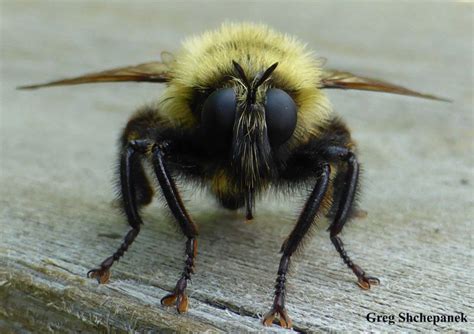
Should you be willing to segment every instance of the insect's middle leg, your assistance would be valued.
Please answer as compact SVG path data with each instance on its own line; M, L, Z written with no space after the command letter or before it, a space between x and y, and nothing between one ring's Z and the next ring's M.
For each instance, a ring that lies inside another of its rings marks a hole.
M291 321L287 314L285 307L285 290L286 276L292 255L299 247L304 237L312 226L328 188L330 172L330 167L328 163L322 163L321 169L321 173L309 197L306 202L303 210L294 228L282 246L281 251L283 254L281 258L275 288L275 296L272 308L263 318L264 325L270 326L278 313L280 319L280 325L285 328L291 328Z
M125 237L122 243L115 253L103 261L99 268L93 269L88 272L87 277L96 278L99 283L107 283L110 276L110 267L124 255L139 233L142 222L139 212L139 206L147 204L151 201L153 193L147 180L142 167L139 155L144 154L146 147L142 142L132 142L125 145L122 150L120 158L120 181L122 205L129 223L132 228Z
M342 240L338 235L341 231L348 219L353 205L355 195L357 190L357 186L359 175L359 166L355 154L345 147L333 146L328 146L323 153L328 160L333 161L343 162L347 164L347 169L345 173L344 187L341 193L336 213L334 220L328 229L330 233L330 239L346 265L352 270L357 277L359 286L363 289L370 289L371 284L379 284L379 281L376 277L366 276L365 271L351 260L344 248Z

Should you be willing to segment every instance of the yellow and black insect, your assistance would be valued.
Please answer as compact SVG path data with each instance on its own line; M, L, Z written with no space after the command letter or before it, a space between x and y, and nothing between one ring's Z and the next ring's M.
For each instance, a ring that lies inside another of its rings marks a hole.
M313 187L294 228L281 247L282 257L278 268L273 306L263 319L264 325L270 325L278 315L281 327L291 328L291 321L285 309L285 286L287 272L292 254L297 250L318 214L325 214L332 220L329 229L331 240L344 262L356 275L361 288L366 289L379 282L377 278L369 276L349 258L338 235L354 210L359 176L359 165L355 152L356 146L345 124L333 112L323 90L328 88L351 89L385 92L439 100L443 99L384 82L354 75L350 73L323 69L321 62L296 39L274 31L264 25L244 24L224 24L221 28L187 40L175 58L166 53L167 61L153 62L110 70L43 84L20 87L30 89L52 86L104 82L132 81L167 83L166 91L158 102L139 109L128 122L121 136L119 173L122 208L132 228L116 252L102 262L99 268L89 271L88 276L97 278L100 283L108 282L111 267L127 250L139 233L142 222L139 209L151 202L154 192L142 165L143 157L150 161L169 208L187 239L185 266L173 292L162 299L162 304L169 306L176 305L178 312L185 312L189 306L185 290L192 273L197 252L197 227L184 206L172 175L177 174L197 181L211 192L225 208L233 210L245 208L247 219L252 220L256 198L270 188L290 188L296 184L311 183Z

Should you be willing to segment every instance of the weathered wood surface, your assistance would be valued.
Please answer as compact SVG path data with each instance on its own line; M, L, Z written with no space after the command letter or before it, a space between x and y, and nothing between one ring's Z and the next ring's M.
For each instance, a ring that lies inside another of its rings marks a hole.
M456 100L450 104L368 93L328 92L336 108L349 123L360 146L365 186L361 205L369 215L350 224L343 235L348 250L366 270L380 278L382 284L370 291L361 291L331 245L325 231L317 231L294 263L289 284L288 307L296 331L361 331L474 330L472 277L473 273L473 92L473 5L465 4L298 3L224 4L126 3L29 3L6 1L1 3L1 105L0 332L66 332L179 331L209 332L280 331L261 327L258 317L270 307L281 242L290 230L304 197L258 202L258 216L253 224L243 224L243 216L221 211L207 195L186 190L190 211L200 226L198 269L190 287L190 312L183 316L158 304L161 297L172 288L182 268L184 242L160 203L144 211L146 225L131 249L113 269L111 284L100 286L84 274L115 250L128 228L113 206L114 191L110 181L114 175L115 141L131 110L161 93L157 85L123 84L54 89L31 92L14 91L17 85L154 59L161 50L175 51L183 36L217 26L223 19L262 21L301 37L333 66L385 79ZM366 322L367 312L394 314L404 311L432 314L466 312L470 324L397 323L393 325Z

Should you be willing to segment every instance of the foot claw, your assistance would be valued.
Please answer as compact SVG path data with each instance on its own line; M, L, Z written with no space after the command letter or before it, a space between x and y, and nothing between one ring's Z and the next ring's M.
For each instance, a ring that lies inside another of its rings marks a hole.
M108 269L103 268L99 268L97 269L93 269L88 272L87 275L88 278L96 278L99 284L105 284L109 282L110 276L110 270Z
M162 298L161 300L161 304L169 307L174 305L177 299L177 296L173 293L174 294L169 294Z
M183 313L187 312L188 308L188 298L185 292L176 292L167 295L161 299L161 304L169 307L175 305L178 312L179 313Z
M288 329L292 328L292 322L287 313L285 308L278 307L274 307L266 314L265 314L262 321L265 326L271 326L273 322L273 321L277 314L279 315L279 323L282 328L284 328Z
M372 285L378 285L380 284L380 280L378 278L370 276L365 276L365 274L364 274L358 277L358 286L364 290L369 290Z
M374 285L378 285L380 284L380 280L378 278L370 276L366 276L366 274L364 270L360 267L359 266L354 264L352 267L353 273L357 276L358 280L358 286L364 290L369 290L371 286L371 284Z

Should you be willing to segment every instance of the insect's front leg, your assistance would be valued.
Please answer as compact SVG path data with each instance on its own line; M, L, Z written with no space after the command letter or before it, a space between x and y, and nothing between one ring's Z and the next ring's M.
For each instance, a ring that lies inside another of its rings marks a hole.
M186 255L185 266L173 292L162 298L161 303L166 306L176 305L178 312L186 312L188 308L188 299L185 290L187 286L187 282L191 279L191 275L194 271L194 263L197 253L197 228L195 224L188 214L183 203L175 184L167 168L165 161L166 143L152 145L152 160L156 176L163 192L165 198L169 207L180 226L182 233L187 237L186 246Z
M281 249L282 255L278 271L275 288L275 296L272 308L263 318L264 325L271 326L276 315L279 315L280 325L285 328L291 328L292 324L285 308L286 281L286 277L292 255L298 248L313 223L318 212L327 190L329 182L330 171L330 167L328 163L321 163L319 170L320 174L312 191L306 202L304 207L293 230L283 244Z

